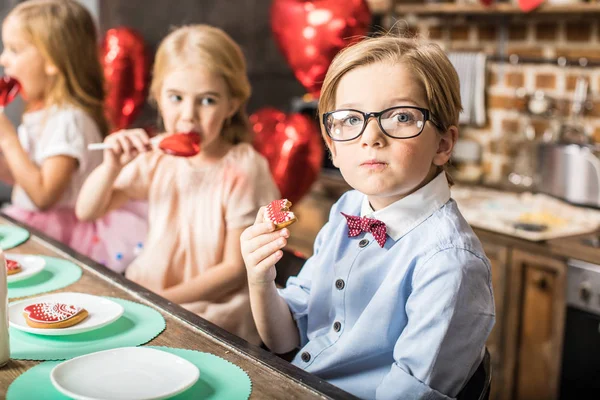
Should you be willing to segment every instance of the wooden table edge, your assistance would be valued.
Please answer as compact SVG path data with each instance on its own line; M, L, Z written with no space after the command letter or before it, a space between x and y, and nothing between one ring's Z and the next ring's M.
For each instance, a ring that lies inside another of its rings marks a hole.
M0 217L12 224L23 228L29 231L31 236L29 240L41 240L44 244L59 254L63 254L77 261L82 267L135 296L147 301L171 316L193 327L202 331L216 340L233 352L237 352L259 363L265 367L281 374L300 385L321 395L334 399L359 399L351 394L304 370L257 346L253 345L180 306L160 296L74 250L40 231L12 218L0 211Z

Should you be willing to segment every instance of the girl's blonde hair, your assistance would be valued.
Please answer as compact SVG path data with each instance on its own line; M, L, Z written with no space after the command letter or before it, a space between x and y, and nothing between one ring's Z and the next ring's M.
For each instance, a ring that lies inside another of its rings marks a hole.
M251 132L246 110L246 105L251 93L251 87L247 76L245 59L239 46L224 32L220 29L206 25L191 25L181 27L170 33L161 43L156 54L150 91L150 99L157 105L164 78L172 71L183 66L195 66L199 65L224 78L232 98L238 100L240 105L235 114L225 123L221 134L225 140L234 144L251 141Z
M367 38L354 45L348 47L338 53L330 65L323 83L318 108L319 115L334 109L336 92L341 78L350 71L359 67L382 62L393 64L401 64L407 67L414 75L426 94L427 106L442 134L452 125L458 126L459 114L462 109L460 95L460 86L458 74L445 53L437 44L414 38L404 38L391 35L386 35L378 37ZM325 142L329 143L329 139L323 126L321 129ZM452 185L452 180L446 171L447 177Z
M21 29L26 37L42 54L46 61L56 67L57 73L46 96L45 106L70 104L80 108L91 116L97 124L103 136L108 134L109 128L104 109L105 94L103 72L99 57L96 29L93 19L85 7L73 0L31 0L18 4L6 18L17 18Z

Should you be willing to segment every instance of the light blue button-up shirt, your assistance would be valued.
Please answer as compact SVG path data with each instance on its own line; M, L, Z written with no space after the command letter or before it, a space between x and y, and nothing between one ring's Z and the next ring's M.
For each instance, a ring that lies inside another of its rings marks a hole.
M313 253L297 277L291 277L280 293L287 302L300 332L301 348L292 363L361 398L374 399L446 399L455 397L477 368L482 359L485 343L495 321L490 265L478 239L451 199L446 177L442 173L424 187L384 209L374 212L363 194L354 190L344 194L332 208L328 222L318 234ZM376 218L386 223L389 236L383 248L366 232L349 239L347 223L341 212Z

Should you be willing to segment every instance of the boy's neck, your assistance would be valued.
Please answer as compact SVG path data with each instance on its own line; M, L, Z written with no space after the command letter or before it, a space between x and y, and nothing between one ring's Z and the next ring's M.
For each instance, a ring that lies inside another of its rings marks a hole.
M406 197L420 189L428 184L440 173L446 173L441 169L433 164L424 180L408 192L406 193L387 197L367 196L370 205L374 212L383 209L396 202Z

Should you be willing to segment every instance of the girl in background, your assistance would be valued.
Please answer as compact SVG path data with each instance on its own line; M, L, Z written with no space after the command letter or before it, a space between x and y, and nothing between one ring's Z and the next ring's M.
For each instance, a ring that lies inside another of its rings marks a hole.
M88 178L79 197L76 210L79 218L90 221L99 218L129 199L147 200L149 205L149 229L147 241L141 254L127 269L126 277L202 316L206 319L255 344L260 342L251 314L245 270L239 240L241 232L252 223L260 205L280 196L270 173L266 160L253 149L245 105L251 93L243 55L237 44L220 29L203 25L180 27L167 36L159 46L154 65L151 98L157 105L167 134L182 132L197 132L202 138L200 153L190 158L174 157L151 147L147 134L142 130L125 130L107 137L105 141L112 147L104 153L104 161Z
M98 58L96 28L92 18L86 9L76 1L64 0L32 0L20 4L9 13L2 25L3 52L0 61L6 74L20 81L25 107L22 124L16 129L4 114L0 112L0 146L15 184L12 197L12 206L3 210L6 214L35 228L87 255L116 269L121 267L123 258L134 250L136 245L145 234L146 226L145 218L123 210L96 224L78 222L74 212L75 203L81 187L90 172L102 163L102 154L87 151L87 144L102 141L109 129L104 112L104 94L102 69ZM117 230L113 220L120 224Z

